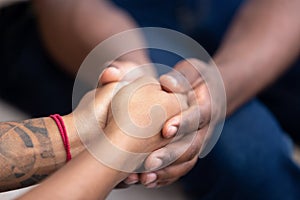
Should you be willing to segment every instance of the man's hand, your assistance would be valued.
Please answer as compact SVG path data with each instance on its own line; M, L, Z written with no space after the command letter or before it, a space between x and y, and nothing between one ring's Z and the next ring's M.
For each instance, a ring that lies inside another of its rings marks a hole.
M196 59L188 59L177 64L174 68L176 72L175 74L174 71L162 76L160 79L161 84L164 86L165 90L180 93L188 93L188 98L189 108L182 113L183 116L178 115L169 120L165 125L163 129L163 135L166 137L172 137L176 134L184 134L191 133L195 131L199 131L203 129L207 129L204 134L205 136L203 146L200 153L200 157L205 156L208 152L211 148L211 144L209 140L212 136L212 130L215 125L225 118L226 112L226 96L222 78L217 68L213 63L207 64ZM205 151L205 146L209 150ZM189 84L186 83L188 80Z
M139 180L146 186L150 188L164 186L172 183L188 172L195 164L200 152L200 157L204 157L212 148L217 140L220 133L218 129L213 135L214 128L220 119L224 119L226 111L225 93L221 78L216 69L196 59L191 59L178 63L175 67L176 72L171 72L167 75L163 75L160 79L161 84L163 85L165 90L175 92L188 93L188 100L189 108L185 110L182 114L174 117L167 121L163 129L163 136L167 138L174 137L175 134L183 135L182 139L152 153L146 161L146 169L155 170L152 172L143 174L139 177L132 175L127 179L127 183L133 183ZM164 164L173 159L178 159L174 163L169 166L160 169ZM190 89L192 85L192 92Z

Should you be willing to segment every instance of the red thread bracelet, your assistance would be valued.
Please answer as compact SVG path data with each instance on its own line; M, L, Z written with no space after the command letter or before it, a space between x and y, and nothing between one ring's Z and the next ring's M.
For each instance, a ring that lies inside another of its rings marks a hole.
M66 129L64 122L62 118L59 114L53 114L55 115L50 115L50 117L54 120L57 125L63 141L64 146L66 153L66 161L67 161L71 160L72 156L71 157L70 146L69 140Z

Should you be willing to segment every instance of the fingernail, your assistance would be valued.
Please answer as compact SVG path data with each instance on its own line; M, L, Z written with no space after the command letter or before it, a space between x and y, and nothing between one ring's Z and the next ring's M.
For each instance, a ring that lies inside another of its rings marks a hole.
M172 137L177 133L178 129L177 127L173 126L169 126L167 130L166 137L167 138L171 138Z
M151 174L147 174L145 185L147 185L157 180L157 175L154 173L149 173Z
M146 188L153 188L157 187L157 183L152 183L148 185L147 184Z
M178 83L177 80L175 80L177 79L170 75L167 75L168 79L172 85L173 84L175 87Z
M132 185L138 182L138 180L134 179L130 180L125 180L124 182L128 185Z
M161 159L157 158L153 159L153 160L150 165L149 167L151 172L152 171L158 169L163 163Z
M120 72L120 70L116 67L112 65L107 68L110 72L111 73L115 74L119 74Z
M165 87L168 89L172 88L176 88L178 84L178 83L177 79L170 75L166 74L164 75L162 75L161 78L164 88ZM171 89L170 91L172 91Z

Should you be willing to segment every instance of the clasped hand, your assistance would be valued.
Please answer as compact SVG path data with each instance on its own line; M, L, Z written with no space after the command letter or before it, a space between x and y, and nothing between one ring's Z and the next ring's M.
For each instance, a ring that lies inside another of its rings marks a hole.
M162 128L162 132L147 140L138 140L129 142L126 144L136 144L133 146L150 146L146 149L154 152L145 160L145 168L148 172L137 174L132 174L124 181L122 185L128 185L140 182L147 187L157 187L167 185L172 183L188 172L195 164L198 158L200 152L202 152L210 138L214 127L218 122L224 112L225 102L219 100L223 98L212 98L210 93L214 92L215 94L222 93L215 88L223 88L213 81L213 75L205 64L195 59L192 59L178 63L175 67L177 72L171 72L159 78L162 86L157 83L156 85L148 86L136 94L135 99L138 106L132 106L129 112L132 119L138 119L137 124L144 125L149 123L149 118L141 120L142 112L144 101L148 102L145 110L149 112L149 105L153 105L153 103L159 103L167 112L166 120L157 125ZM119 81L130 71L138 68L134 63L122 62L114 62L111 67L107 68L104 72L100 80L103 85L100 91L110 87L110 92L116 83L116 81ZM102 128L109 127L113 129L119 128L111 114L112 109L103 110L103 105L110 107L106 104L111 100L112 96L111 94L105 104L101 103L103 112L99 113L99 118L102 123ZM184 107L178 103L178 96L176 99L173 92L180 93L187 98ZM124 136L119 134L110 137L117 145L119 141L127 141L122 139ZM205 74L206 80L203 79L192 65L196 65L201 72L201 74ZM182 135L181 139L172 141L171 139L176 135ZM117 101L122 101L120 94ZM126 90L126 86L123 90L124 95ZM209 90L208 85L214 89ZM186 85L192 85L192 89ZM134 80L131 84L135 84ZM153 93L148 92L153 90ZM164 97L160 96L162 93Z

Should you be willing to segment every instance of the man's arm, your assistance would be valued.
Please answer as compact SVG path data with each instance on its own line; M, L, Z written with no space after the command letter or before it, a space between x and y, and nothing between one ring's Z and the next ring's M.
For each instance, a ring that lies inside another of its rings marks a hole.
M227 97L227 110L230 114L240 106L274 81L288 69L299 54L300 50L300 11L299 13L300 4L300 0L291 0L287 1L281 0L249 0L241 9L235 19L221 47L214 57L214 59L220 70L224 81Z
M73 75L75 75L83 60L92 49L98 44L104 40L117 33L137 27L134 21L125 11L121 10L108 1L104 0L66 0L62 1L58 0L33 0L33 2L37 16L40 29L45 45L55 60L59 62L63 68ZM148 58L145 51L139 50L125 55L120 58L123 60L127 60L135 62L138 64L143 64L148 62ZM114 52L118 50L118 45L109 47L105 52ZM142 36L136 36L136 42L143 42Z

